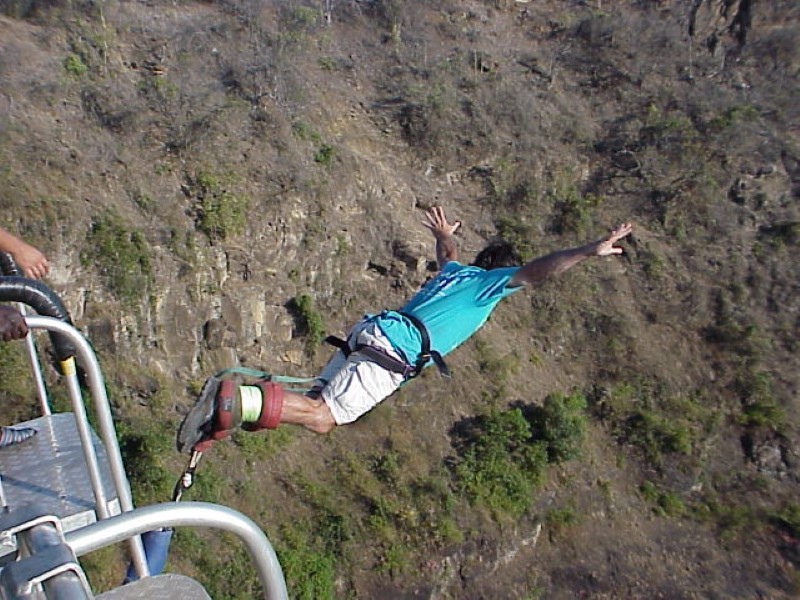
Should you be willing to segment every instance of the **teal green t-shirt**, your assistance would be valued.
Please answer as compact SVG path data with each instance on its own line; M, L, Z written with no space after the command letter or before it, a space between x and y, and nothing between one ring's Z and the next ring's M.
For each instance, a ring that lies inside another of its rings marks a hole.
M511 267L488 270L451 261L445 265L438 275L425 284L400 310L413 315L424 323L429 334L432 349L444 356L462 343L477 331L486 321L498 302L522 287L507 287L508 282L520 267ZM414 364L421 350L421 338L413 324L396 311L385 311L375 317L378 326L395 348L409 363Z

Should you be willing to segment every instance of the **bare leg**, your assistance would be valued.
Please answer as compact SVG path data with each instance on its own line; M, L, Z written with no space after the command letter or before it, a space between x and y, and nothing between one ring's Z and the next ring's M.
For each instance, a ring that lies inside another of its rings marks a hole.
M324 434L329 432L337 425L327 404L321 399L316 399L294 392L285 391L283 405L280 417L281 424L290 424L302 426L315 433Z

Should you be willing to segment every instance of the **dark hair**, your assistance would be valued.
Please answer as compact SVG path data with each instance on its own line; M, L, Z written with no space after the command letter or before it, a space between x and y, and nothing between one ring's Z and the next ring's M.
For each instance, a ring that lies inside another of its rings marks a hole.
M514 248L512 244L503 240L497 240L490 243L482 250L478 254L472 264L473 265L488 270L504 267L509 267L518 266L522 263L521 258Z

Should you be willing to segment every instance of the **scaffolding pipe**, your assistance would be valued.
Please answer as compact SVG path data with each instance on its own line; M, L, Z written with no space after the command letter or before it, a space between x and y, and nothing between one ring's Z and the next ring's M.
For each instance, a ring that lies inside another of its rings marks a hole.
M230 508L205 502L170 502L139 508L67 533L64 539L78 557L132 536L163 527L191 526L196 527L210 527L224 530L237 536L243 541L256 568L266 600L288 600L288 594L282 570L272 545L256 523L241 513Z
M43 416L51 416L51 409L42 371L33 335L30 332L25 339L26 348L30 367L33 375L34 381ZM20 312L23 316L27 315L26 305L19 303L18 305Z
M125 512L133 510L132 494L120 452L113 420L102 374L95 354L88 341L71 325L53 318L32 316L25 318L29 328L41 328L68 340L74 348L74 353L80 360L80 364L85 370L94 404L101 439L105 447L114 484L119 499L121 511ZM140 578L149 575L145 552L141 539L138 535L130 539L132 559L136 572ZM81 404L76 411L76 418L80 429L82 420L86 423L85 409ZM74 386L77 379L74 373L68 374L69 386ZM107 513L107 506L97 509L101 513ZM93 445L89 444L93 452ZM80 412L81 418L77 418Z

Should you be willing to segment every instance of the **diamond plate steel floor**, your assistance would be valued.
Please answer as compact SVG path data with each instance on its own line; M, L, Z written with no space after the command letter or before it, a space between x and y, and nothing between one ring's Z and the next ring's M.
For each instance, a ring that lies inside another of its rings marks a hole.
M152 577L145 578L135 582L109 591L96 596L96 600L211 600L204 588L196 581L188 577L175 574L165 574Z
M48 513L59 517L65 532L96 522L95 501L83 452L73 413L59 413L15 425L22 427L33 427L39 431L33 438L0 450L0 475L6 499L11 509L24 504L35 504ZM110 514L120 514L119 502L116 496L105 450L97 436L93 433L93 441L97 454ZM0 556L14 548L0 546Z

